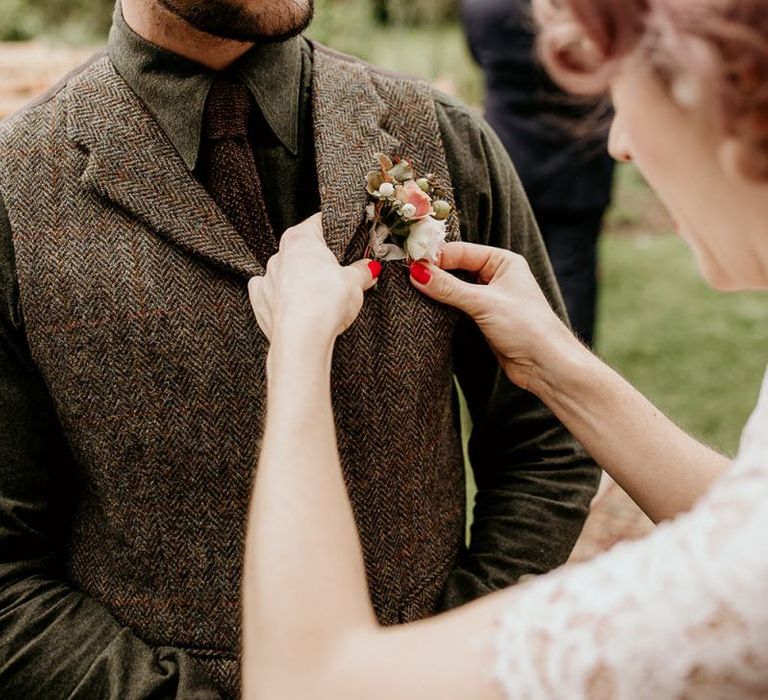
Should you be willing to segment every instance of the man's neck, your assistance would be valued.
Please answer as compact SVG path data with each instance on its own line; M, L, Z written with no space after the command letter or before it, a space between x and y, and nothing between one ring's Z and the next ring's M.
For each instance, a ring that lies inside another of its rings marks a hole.
M169 11L156 0L121 0L123 18L131 29L146 40L160 47L194 61L214 70L222 70L229 66L249 50L254 44L219 38L198 30Z

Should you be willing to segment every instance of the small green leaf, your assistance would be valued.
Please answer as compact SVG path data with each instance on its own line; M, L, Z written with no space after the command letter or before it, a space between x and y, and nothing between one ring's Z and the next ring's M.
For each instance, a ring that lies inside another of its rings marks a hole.
M420 189L424 192L428 194L432 193L432 186L427 178L419 178L416 182Z
M447 201L441 200L435 200L432 205L434 213L434 218L438 220L446 220L450 216L452 209L451 205Z
M413 179L414 175L413 171L407 160L402 160L389 170L388 169L388 174L393 178L399 182L404 182Z

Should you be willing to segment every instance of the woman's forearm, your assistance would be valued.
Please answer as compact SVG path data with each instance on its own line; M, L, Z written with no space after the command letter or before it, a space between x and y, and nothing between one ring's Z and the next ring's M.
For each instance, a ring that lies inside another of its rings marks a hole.
M654 521L665 520L690 509L711 484L730 464L729 460L697 441L680 429L618 374L574 340L560 344L559 348L543 360L530 387L558 417L596 460Z
M328 674L338 659L340 639L350 630L375 626L357 531L339 464L331 401L329 374L333 344L318 343L317 338L307 338L304 343L295 338L285 342L274 339L268 362L268 415L251 508L244 575L244 659L244 696L266 699L299 697L313 683Z

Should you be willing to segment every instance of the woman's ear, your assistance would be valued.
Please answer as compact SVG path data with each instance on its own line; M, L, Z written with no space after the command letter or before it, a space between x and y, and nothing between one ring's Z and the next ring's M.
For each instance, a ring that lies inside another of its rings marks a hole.
M742 184L756 185L761 184L768 184L768 144L762 144L737 136L726 136L719 147L718 158L722 169L729 178Z

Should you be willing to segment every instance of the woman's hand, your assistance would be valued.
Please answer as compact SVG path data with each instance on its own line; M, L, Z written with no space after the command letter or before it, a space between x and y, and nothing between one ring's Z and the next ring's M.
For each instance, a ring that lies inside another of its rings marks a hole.
M481 245L455 242L447 244L442 251L439 267L417 263L412 266L412 282L423 293L438 301L457 307L473 318L485 336L511 380L517 385L535 392L538 381L553 366L558 366L557 357L564 353L584 348L554 312L532 274L526 260L521 256L511 252ZM445 270L466 270L476 275L477 284L465 283Z
M259 325L270 341L274 342L276 338L289 339L312 345L331 343L353 323L362 308L364 293L374 285L382 267L377 261L361 260L348 267L342 267L328 248L323 237L321 215L317 214L285 232L281 238L279 251L268 263L265 276L251 279L249 286L250 300Z

